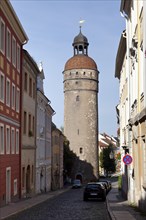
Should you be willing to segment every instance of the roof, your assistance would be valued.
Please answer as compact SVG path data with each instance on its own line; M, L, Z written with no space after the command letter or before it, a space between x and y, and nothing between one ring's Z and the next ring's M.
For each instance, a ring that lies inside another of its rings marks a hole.
M73 46L75 44L84 43L88 45L88 40L82 33L80 29L80 33L74 38Z
M124 59L126 52L126 36L124 36L125 34L125 29L122 34L121 35L121 36L118 49L116 58L115 71L115 78L116 76L119 80L120 78L120 74L122 67Z
M94 60L88 56L86 55L78 54L80 55L76 55L69 59L66 63L64 68L65 72L66 70L77 69L90 69L97 70L97 66Z

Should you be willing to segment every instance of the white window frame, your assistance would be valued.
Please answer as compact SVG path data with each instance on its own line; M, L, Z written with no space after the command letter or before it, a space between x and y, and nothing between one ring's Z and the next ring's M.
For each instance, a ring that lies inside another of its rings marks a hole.
M6 125L6 154L10 154L10 126Z
M14 196L17 195L18 191L18 184L17 179L14 179Z
M16 154L19 154L19 129L16 129Z
M16 90L16 112L18 112L19 114L20 108L20 89L18 87Z
M17 44L17 69L20 74L20 57L21 55L20 50L20 46L21 45Z
M12 38L12 63L15 68L16 66L16 40L14 36Z
M10 92L11 86L10 85L10 81L7 77L6 82L6 105L10 107Z
M0 101L4 103L5 95L5 76L0 70ZM3 77L3 81L1 80Z
M4 138L4 124L0 123L0 154L4 154L4 149L5 151L4 147L5 145Z
M15 154L15 130L13 126L11 129L11 154Z
M15 95L16 91L15 88L15 84L12 83L12 95L11 93L12 97L11 99L12 101L11 106L13 107L11 108L15 110L15 97L16 93Z
M7 27L6 38L6 55L8 60L11 61L11 33L9 29Z
M1 17L0 18L0 51L3 53L1 54L5 54L5 23ZM4 28L4 32L2 29L2 24Z

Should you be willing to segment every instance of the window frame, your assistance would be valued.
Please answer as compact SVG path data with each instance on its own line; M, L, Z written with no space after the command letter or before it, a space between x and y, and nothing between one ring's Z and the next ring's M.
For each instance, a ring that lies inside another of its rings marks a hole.
M11 154L15 154L15 128L13 127L11 127Z
M16 40L14 36L12 36L12 63L15 68L16 66Z
M16 94L16 88L14 83L12 83L12 92L11 105L13 110L15 110L15 106L16 102L15 104L16 96L15 98ZM14 91L13 89L14 87Z
M7 26L6 35L6 55L7 59L11 62L11 33L8 27Z
M11 130L9 125L6 125L6 154L10 154L10 145L11 135L11 131L10 133ZM9 131L9 139L8 136L8 129Z
M0 45L0 50L4 56L5 52L5 31L6 33L5 28L5 24L4 20L0 17L0 31L1 29L0 34L1 32L0 40L1 38ZM2 23L4 27L4 31L2 31ZM2 43L2 41L3 41L3 42Z
M1 87L0 94L0 100L3 104L4 103L5 97L5 76L0 70L0 89ZM3 77L3 87L2 84L1 77Z
M10 107L10 95L11 87L11 83L9 78L6 78L6 105ZM8 89L8 82L9 84L9 92Z

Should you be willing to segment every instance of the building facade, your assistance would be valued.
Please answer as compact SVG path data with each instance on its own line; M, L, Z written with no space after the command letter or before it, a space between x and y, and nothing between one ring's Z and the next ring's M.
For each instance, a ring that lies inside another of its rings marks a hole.
M52 179L51 186L52 190L55 190L63 187L63 152L64 136L62 132L56 127L54 123L52 123L52 167Z
M21 126L22 128L22 137L21 158L21 184L22 194L21 192L22 197L32 196L35 192L35 176L36 144L36 115L37 117L36 111L37 97L36 93L37 89L36 90L37 82L37 76L39 72L38 66L30 55L26 50L23 50L23 54L22 75L22 109L22 114L21 112L22 120Z
M131 164L127 166L123 166L123 172L122 174L126 177L127 185L125 192L130 203L134 203L140 208L144 210L146 209L146 145L145 141L146 129L145 123L146 117L146 75L145 71L146 67L145 65L146 43L146 32L145 23L146 9L146 5L145 1L122 0L120 10L125 20L126 25L126 29L120 42L118 51L117 55L116 68L115 76L120 79L120 101L119 105L120 119L120 145L123 146L124 152L126 154L128 153L132 156L133 160ZM124 45L126 51L122 51L122 44ZM121 62L119 67L118 62Z
M21 191L21 140L21 90L22 68L22 49L23 45L27 42L28 38L21 25L19 20L14 11L9 1L0 1L0 206L7 204L12 201L16 200L20 197Z
M52 117L54 113L54 111L50 105L51 103L44 93L43 81L45 77L44 76L44 72L42 66L42 64L40 64L40 68L39 66L40 71L37 78L37 138L36 142L37 146L36 153L36 193L46 192L51 190L51 129Z
M64 134L70 142L70 148L76 155L80 159L75 162L73 171L72 175L72 179L79 178L83 181L87 181L98 178L98 114L98 75L98 71L97 66L94 60L88 56L88 39L84 36L80 29L80 33L74 38L73 45L73 50L74 52L73 57L68 60L65 65L63 73L64 79L63 84L64 82Z

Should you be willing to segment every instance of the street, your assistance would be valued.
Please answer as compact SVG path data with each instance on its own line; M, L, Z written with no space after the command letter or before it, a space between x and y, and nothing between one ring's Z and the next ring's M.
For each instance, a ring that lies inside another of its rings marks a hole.
M106 207L106 202L103 202L100 200L83 202L83 188L80 189L70 189L70 190L63 193L40 204L8 218L5 220L65 220L63 219L70 220L110 220Z

